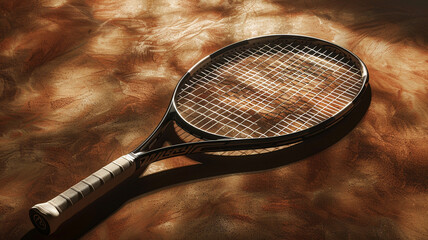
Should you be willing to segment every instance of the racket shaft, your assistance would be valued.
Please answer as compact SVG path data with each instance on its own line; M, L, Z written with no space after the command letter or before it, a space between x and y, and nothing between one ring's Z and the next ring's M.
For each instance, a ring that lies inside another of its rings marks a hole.
M64 222L78 212L96 200L128 178L136 171L136 165L134 161L135 157L129 153L119 158L95 172L88 177L81 181L62 193L47 202L38 204L32 207L30 211L30 216L33 223L37 229L46 234L49 234L53 232Z

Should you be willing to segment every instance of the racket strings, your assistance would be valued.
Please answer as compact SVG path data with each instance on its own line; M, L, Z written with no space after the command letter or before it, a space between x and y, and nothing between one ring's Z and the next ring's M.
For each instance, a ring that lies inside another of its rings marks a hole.
M224 56L196 74L189 80L179 92L177 100L177 107L183 118L195 127L214 134L237 138L269 137L287 134L306 129L323 121L333 116L351 102L358 93L361 86L361 71L342 55L316 46L286 43L280 43L265 44Z

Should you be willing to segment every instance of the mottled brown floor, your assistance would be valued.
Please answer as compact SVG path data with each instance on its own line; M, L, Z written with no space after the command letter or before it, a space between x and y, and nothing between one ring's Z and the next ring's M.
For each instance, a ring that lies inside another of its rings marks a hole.
M163 115L177 80L198 60L215 50L235 41L266 34L303 34L326 39L347 48L362 58L368 66L373 97L371 105L365 117L354 130L339 142L326 150L300 161L264 171L235 173L207 178L130 194L133 198L121 198L126 202L104 217L91 229L79 228L74 231L84 239L428 239L428 30L428 4L423 0L303 1L248 0L211 1L77 0L0 0L0 239L39 238L28 219L28 209L36 203L46 201L115 158L130 151L146 138ZM148 170L152 173L195 163L186 156L156 163ZM139 183L154 184L151 179ZM139 188L141 184L135 184L130 187Z

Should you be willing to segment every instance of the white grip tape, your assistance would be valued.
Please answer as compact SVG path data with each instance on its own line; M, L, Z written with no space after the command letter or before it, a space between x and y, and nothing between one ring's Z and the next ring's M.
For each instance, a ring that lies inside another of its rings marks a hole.
M49 234L55 231L60 225L79 211L90 204L133 174L136 169L135 159L134 155L128 154L117 159L94 173L47 202L33 206L30 211L30 218L37 229L43 233Z

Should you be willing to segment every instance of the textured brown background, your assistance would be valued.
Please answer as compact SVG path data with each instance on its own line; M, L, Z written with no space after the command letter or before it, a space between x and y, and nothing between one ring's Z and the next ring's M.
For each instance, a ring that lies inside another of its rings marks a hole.
M428 30L428 5L426 1L370 0L356 1L322 0L302 1L248 0L211 1L79 0L0 0L0 239L41 238L33 229L28 217L28 209L36 203L46 201L117 157L128 152L149 135L164 113L175 85L181 76L198 60L215 50L235 41L266 34L304 34L328 40L347 48L362 58L368 66L373 98L367 114L356 128L339 142L322 152L290 164L284 159L284 164L268 170L220 175L173 184L175 177L180 178L180 174L191 175L192 171L165 174L168 183L156 185L162 175L153 178L145 177L119 194L120 198L112 209L103 211L104 205L87 216L98 215L98 221L83 215L76 223L88 219L90 224L74 224L75 231L65 230L55 239L80 237L84 239L428 239ZM153 173L195 163L186 156L155 163L148 171Z

